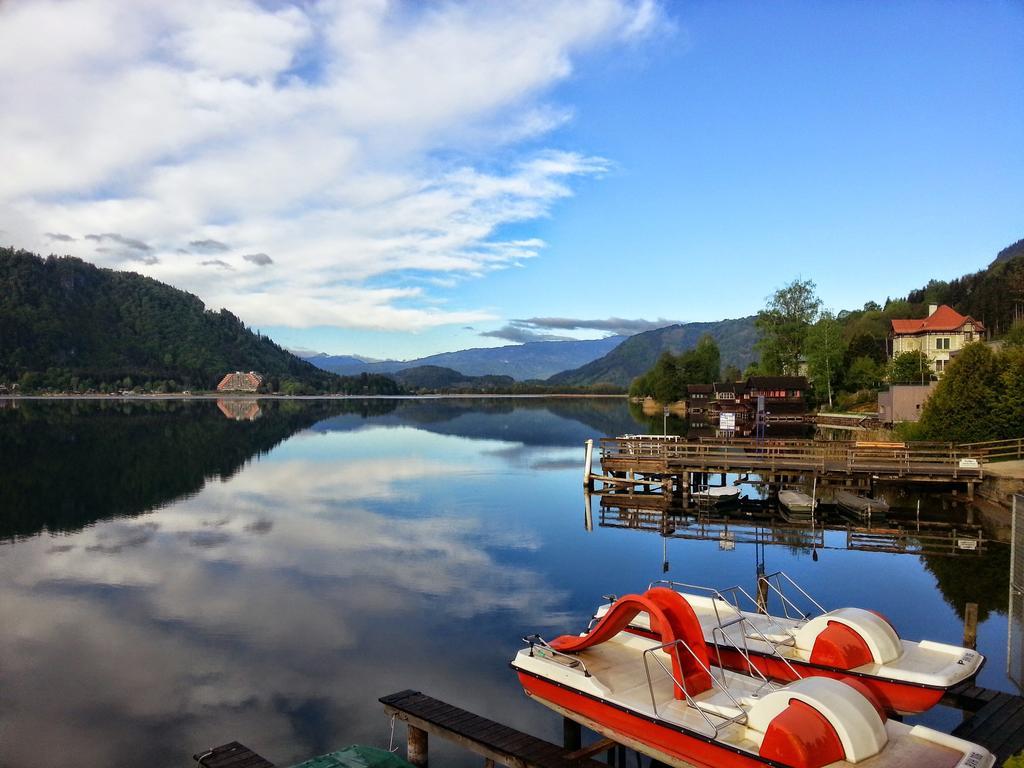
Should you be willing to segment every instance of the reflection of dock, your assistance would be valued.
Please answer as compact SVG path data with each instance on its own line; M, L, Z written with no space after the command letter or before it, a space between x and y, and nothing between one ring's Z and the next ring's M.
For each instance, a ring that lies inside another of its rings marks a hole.
M261 415L261 410L258 401L254 399L222 399L217 399L217 405L219 409L227 418L238 421L253 421Z
M979 525L929 522L898 524L891 520L877 526L861 526L817 516L814 523L789 523L775 516L775 511L765 504L745 504L727 512L697 511L672 505L667 497L656 494L609 494L600 496L599 526L642 530L673 538L725 542L730 545L741 544L774 545L821 550L847 550L909 554L977 556L985 553L987 542ZM828 532L843 535L825 537Z

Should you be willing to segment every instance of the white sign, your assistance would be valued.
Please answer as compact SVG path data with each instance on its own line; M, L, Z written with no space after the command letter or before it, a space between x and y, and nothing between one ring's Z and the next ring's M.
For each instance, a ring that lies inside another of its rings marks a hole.
M720 414L719 428L723 430L735 430L735 413L731 412L725 412Z
M974 539L957 539L957 548L964 550L977 550L978 545L978 541Z

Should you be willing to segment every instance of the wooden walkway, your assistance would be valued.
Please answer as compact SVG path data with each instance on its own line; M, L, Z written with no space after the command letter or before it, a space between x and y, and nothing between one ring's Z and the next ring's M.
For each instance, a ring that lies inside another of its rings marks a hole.
M969 711L969 715L960 726L953 730L952 735L984 746L996 755L996 766L1000 766L1011 756L1024 750L1024 697L977 687L970 681L953 689L943 698L942 703Z
M606 764L590 759L587 749L571 752L556 745L412 690L406 690L379 699L388 714L410 725L410 746L415 736L413 730L437 735L496 763L514 768L607 768ZM601 743L600 748L607 750L610 745ZM410 762L417 763L410 754Z
M234 741L227 744L194 754L193 759L203 768L275 768L274 764L264 758L238 742Z
M636 472L647 474L677 474L681 472L763 472L816 473L820 475L872 475L878 478L940 482L975 481L983 476L982 464L975 452L949 443L898 443L851 441L720 439L678 439L647 436L630 436L623 438L604 438L600 440L601 464L605 471Z

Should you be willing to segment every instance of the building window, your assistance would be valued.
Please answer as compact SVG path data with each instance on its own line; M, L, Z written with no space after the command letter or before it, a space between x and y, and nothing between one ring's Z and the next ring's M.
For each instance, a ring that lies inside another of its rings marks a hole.
M944 371L946 361L941 359L935 360L936 371L940 373Z
M941 337L936 339L936 350L950 350L950 338L946 337Z
M965 343L969 343L973 341L973 332L969 331L966 331L964 335L964 339Z

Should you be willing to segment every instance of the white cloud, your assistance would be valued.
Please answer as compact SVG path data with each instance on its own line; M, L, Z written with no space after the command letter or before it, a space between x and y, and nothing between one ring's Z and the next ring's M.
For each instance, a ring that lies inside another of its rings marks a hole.
M108 266L132 268L195 292L214 307L227 306L253 324L328 325L409 330L489 319L487 312L437 301L452 278L481 275L535 257L545 244L535 240L504 242L496 234L503 225L547 216L554 202L572 194L572 179L602 173L607 162L572 151L493 152L527 138L536 139L571 118L571 106L549 102L549 88L572 74L574 55L636 39L666 25L658 7L648 0L568 0L509 5L464 3L427 5L370 0L269 6L246 0L207 0L183 5L146 0L32 0L0 6L0 142L5 149L5 172L0 177L0 223L16 244L47 253L53 244L48 232L68 233L61 249ZM100 252L83 235L100 232L143 241L152 247L145 262L119 248ZM430 296L419 289L383 289L366 281L393 272L389 284L400 284L405 270L435 273ZM210 270L187 243L207 239L232 245L219 257L233 269ZM243 257L253 253L273 254L273 263L261 265ZM495 166L495 156L514 158Z

